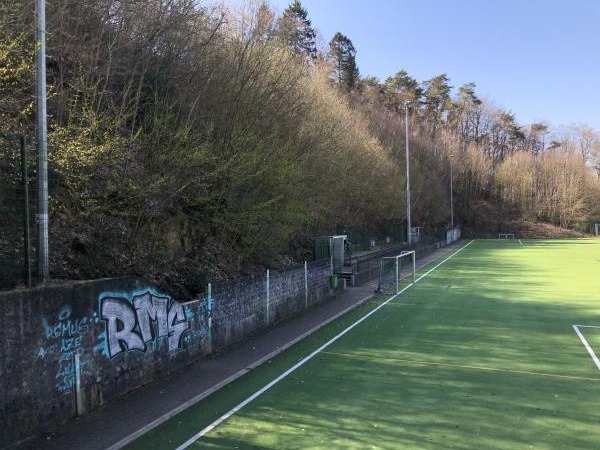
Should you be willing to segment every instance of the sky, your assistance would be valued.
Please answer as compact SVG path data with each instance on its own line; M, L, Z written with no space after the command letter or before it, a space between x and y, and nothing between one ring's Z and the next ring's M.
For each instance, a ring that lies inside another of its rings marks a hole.
M361 76L373 75L382 81L403 69L419 83L445 73L448 77L454 93L465 83L476 83L476 94L496 106L512 113L521 126L543 121L553 128L572 125L587 125L600 132L600 1L596 0L300 0L318 34L320 47L324 50L337 31L351 39L357 51L356 58ZM269 4L280 14L293 0L267 0ZM239 3L239 0L229 0L224 3Z

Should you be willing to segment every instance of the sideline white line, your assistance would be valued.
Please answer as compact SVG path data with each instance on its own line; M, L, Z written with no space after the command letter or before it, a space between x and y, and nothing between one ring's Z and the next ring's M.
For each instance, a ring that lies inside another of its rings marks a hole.
M580 333L579 327L586 328L584 327L591 328L599 328L594 326L593 326L571 325L578 336L594 362L599 370L600 370L600 361L591 347L581 332Z
M321 352L378 311L416 283L422 279L470 245L475 241L470 241L417 279L416 281L407 285L400 291L378 306L349 326L337 335L318 348L256 392L193 436L185 442L176 448L176 450L185 450L202 437L211 431L258 397L309 361Z
M153 429L185 410L193 406L200 401L227 385L236 380L245 374L276 356L294 345L300 341L316 332L350 311L360 304L365 302L370 299L373 295L369 295L355 304L351 305L293 339L286 343L278 347L258 360L252 363L215 385L204 391L163 415L153 421L148 423L138 430L122 439L105 450L119 450L131 443Z
M417 278L415 282L417 282L424 278L443 264L470 245L475 241L473 239L466 244L460 248L455 252L443 260L428 271L424 274Z

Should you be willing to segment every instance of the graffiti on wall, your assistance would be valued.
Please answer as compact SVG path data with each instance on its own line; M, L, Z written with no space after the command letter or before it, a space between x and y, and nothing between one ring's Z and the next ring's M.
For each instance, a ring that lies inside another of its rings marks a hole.
M79 370L82 375L87 374L89 361L81 356L85 354L84 338L93 323L98 321L95 314L91 317L86 316L74 318L71 306L67 305L60 309L55 317L41 319L44 331L44 345L40 346L37 353L37 358L43 360L50 358L57 360L57 370L55 374L56 388L60 393L65 394L71 392L75 384L75 354L80 356Z
M42 318L43 335L36 353L36 359L50 365L53 374L55 369L56 389L62 394L72 393L76 382L76 373L83 377L92 377L97 370L93 363L94 355L100 354L109 359L133 351L148 353L163 350L171 352L190 346L200 346L210 340L210 304L207 299L200 299L183 304L173 300L170 296L158 293L150 288L129 293L115 293L105 292L98 297L98 307L86 315L78 316L74 314L71 306L67 304L51 315ZM79 366L76 371L76 354Z
M159 294L149 289L144 291L134 293L130 296L108 293L100 296L100 318L106 323L105 348L104 354L112 358L123 352L136 351L146 352L148 348L157 348L166 339L168 352L181 348L183 333L191 327L182 305L174 300L169 296Z

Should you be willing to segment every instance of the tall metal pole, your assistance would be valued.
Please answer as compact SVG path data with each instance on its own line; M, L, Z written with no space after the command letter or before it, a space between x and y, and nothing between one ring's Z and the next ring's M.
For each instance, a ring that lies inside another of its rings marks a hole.
M409 136L408 113L408 102L404 103L405 109L405 130L406 152L406 172L407 194L407 241L409 248L412 244L411 233L411 202L410 179L409 154Z
M47 144L46 72L46 47L45 0L37 0L36 4L37 14L37 19L36 86L36 118L37 130L38 164L37 172L38 182L38 212L39 216L38 239L38 262L39 276L42 282L49 280L48 249L48 169Z
M21 158L22 166L22 175L24 191L24 206L25 210L24 219L24 239L25 277L27 281L27 288L32 286L31 250L30 215L29 192L28 157L27 159L26 143L25 136L21 135L20 138Z
M454 222L453 203L453 170L452 159L453 155L451 153L450 156L450 196L451 216L451 228L454 229Z

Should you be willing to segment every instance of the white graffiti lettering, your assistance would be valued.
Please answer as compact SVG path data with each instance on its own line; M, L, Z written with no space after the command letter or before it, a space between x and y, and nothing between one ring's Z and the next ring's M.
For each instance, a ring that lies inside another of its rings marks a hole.
M157 295L149 290L129 298L119 297L111 295L101 297L100 316L106 323L108 354L111 358L116 356L122 352L135 350L146 352L148 343L157 344L159 339L167 338L168 352L181 348L183 333L191 327L185 315L183 307L177 302L166 296Z

